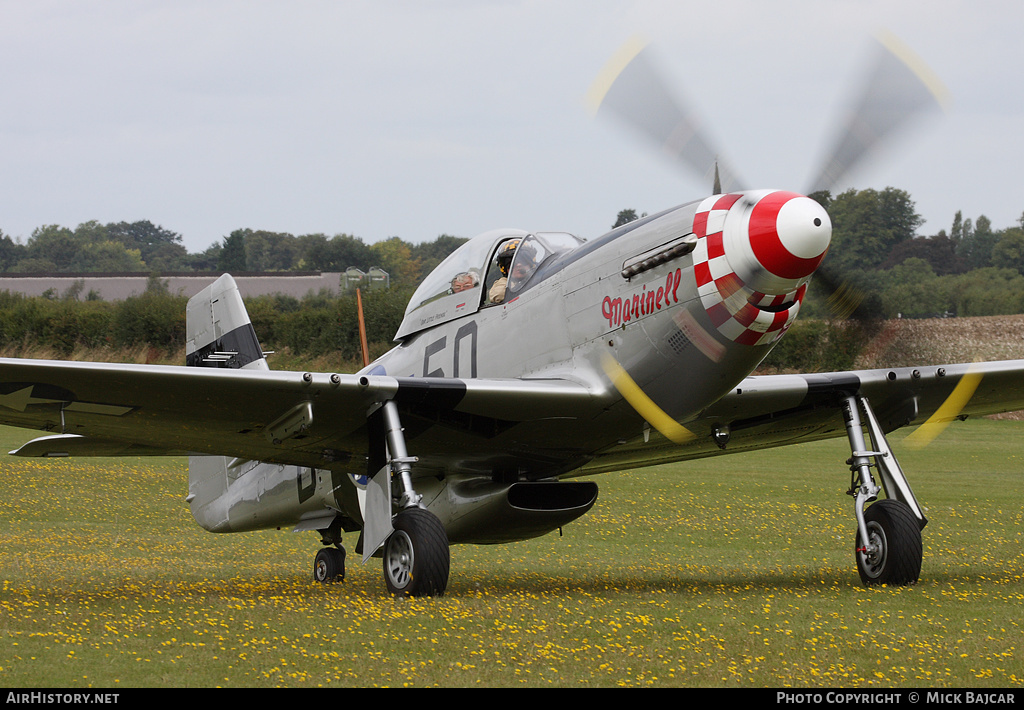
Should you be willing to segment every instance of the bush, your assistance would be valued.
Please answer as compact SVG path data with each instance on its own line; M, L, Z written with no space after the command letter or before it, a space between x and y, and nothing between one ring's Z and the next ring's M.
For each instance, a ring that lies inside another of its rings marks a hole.
M115 311L111 328L111 339L114 344L122 346L133 346L145 344L166 349L179 347L185 343L186 337L185 323L187 298L168 294L157 290L151 290L137 296L133 296L115 304Z
M266 350L288 348L294 354L312 356L336 355L345 360L358 360L361 356L356 295L352 294L335 295L321 293L311 294L299 302L292 299L283 301L274 297L262 297L246 300L246 306L262 347ZM405 289L391 289L383 291L372 291L362 295L368 342L391 342L404 316L404 309L410 294Z
M870 341L870 334L873 324L853 320L837 321L807 319L796 321L761 364L761 369L807 372L831 372L851 369L864 344Z
M114 304L97 301L79 302L71 300L59 301L42 298L32 298L4 292L0 296L0 345L13 346L39 346L51 348L64 355L70 354L77 346L96 347L109 343Z

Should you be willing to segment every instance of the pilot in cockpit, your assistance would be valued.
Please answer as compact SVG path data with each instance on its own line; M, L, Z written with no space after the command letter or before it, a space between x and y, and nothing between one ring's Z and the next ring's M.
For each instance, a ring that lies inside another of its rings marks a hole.
M461 272L452 279L450 286L450 293L458 293L472 289L477 285L477 278L475 274L471 272Z
M520 243L519 239L506 241L499 249L495 258L497 263L498 269L501 275L492 285L488 293L488 303L495 304L503 302L508 281L509 269Z
M497 256L498 266L502 276L492 286L489 292L489 302L495 304L503 302L506 294L506 290L510 289L514 292L518 291L534 272L537 266L536 250L533 244L527 239L526 241L514 240L507 243L500 248Z

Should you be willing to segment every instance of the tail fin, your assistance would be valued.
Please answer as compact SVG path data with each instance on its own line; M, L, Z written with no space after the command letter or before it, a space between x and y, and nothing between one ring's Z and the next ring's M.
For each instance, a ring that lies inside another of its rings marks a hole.
M190 299L187 305L186 324L186 365L196 367L268 370L268 366L234 279L226 273ZM189 501L193 516L200 525L210 531L230 531L229 514L229 503L225 495L229 486L232 460L226 457L191 455L189 459Z
M186 329L187 336L186 353L186 365L192 366L242 369L269 369L234 279L228 274L224 274L212 284L198 293L190 299L187 306Z

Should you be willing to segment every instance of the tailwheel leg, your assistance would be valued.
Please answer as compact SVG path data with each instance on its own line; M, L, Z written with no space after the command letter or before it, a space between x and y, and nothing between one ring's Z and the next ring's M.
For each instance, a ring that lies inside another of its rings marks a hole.
M919 580L923 554L921 531L927 522L867 400L859 395L844 398L843 412L852 453L849 463L853 477L849 493L855 497L855 510L858 526L855 545L855 555L859 574L863 584L900 586L914 584ZM872 467L877 468L888 498L866 505L875 500L882 489L877 485L871 472ZM873 448L868 450L860 411L864 413Z

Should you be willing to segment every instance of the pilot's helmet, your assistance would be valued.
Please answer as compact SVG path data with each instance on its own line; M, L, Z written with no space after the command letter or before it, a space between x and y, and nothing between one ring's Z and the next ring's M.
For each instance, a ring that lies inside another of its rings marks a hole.
M500 248L497 255L497 261L499 269L504 276L508 275L510 265L515 255L515 253L520 243L520 239L516 239L505 242Z

